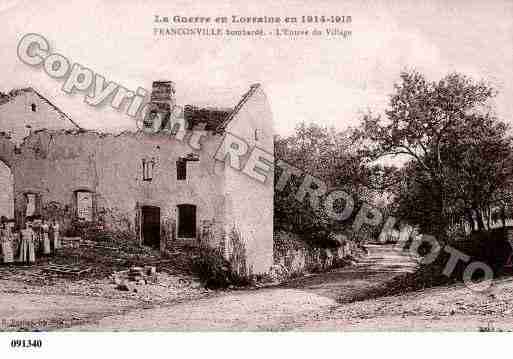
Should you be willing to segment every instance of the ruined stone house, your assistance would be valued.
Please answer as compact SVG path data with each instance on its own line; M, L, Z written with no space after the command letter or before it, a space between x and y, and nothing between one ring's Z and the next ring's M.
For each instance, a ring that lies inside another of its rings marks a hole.
M79 129L79 126L55 106L47 99L35 90L31 88L13 90L6 94L0 93L0 136L4 137L3 151L7 157L0 162L0 211L0 215L10 218L14 217L14 193L13 188L14 182L13 173L11 169L12 164L7 161L12 157L9 152L19 148L25 139L35 131L42 129L55 130L70 129ZM6 143L5 139L9 139Z
M257 147L273 154L273 129L270 108L262 88L254 84L233 109L225 110L186 106L182 114L189 127L183 140L163 131L152 134L143 131L106 134L82 129L66 115L32 88L17 90L0 97L0 160L8 167L13 184L12 197L13 216L21 226L28 215L40 215L49 218L58 218L64 230L71 230L76 223L89 224L113 231L125 231L133 234L140 244L167 250L177 243L205 243L221 247L228 258L238 250L248 271L259 274L268 271L273 259L273 179L272 168L264 184L214 158L226 134L230 133L243 139L252 148ZM156 82L153 89L149 125L152 117L160 118L163 127L173 117L169 115L174 105L174 84L170 82Z

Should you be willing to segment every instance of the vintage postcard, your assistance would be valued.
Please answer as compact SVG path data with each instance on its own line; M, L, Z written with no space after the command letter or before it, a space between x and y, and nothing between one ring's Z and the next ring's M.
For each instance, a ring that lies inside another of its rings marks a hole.
M46 345L41 333L180 332L509 332L513 330L513 5L511 1L374 0L360 1L160 1L119 0L55 1L1 0L0 165L0 331L7 335L9 351L35 350Z

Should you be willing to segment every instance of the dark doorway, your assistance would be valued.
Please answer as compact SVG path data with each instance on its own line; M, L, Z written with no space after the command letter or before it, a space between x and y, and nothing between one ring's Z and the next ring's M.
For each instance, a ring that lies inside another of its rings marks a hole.
M178 205L178 238L196 238L196 206L188 204Z
M142 228L143 244L150 247L159 248L160 246L160 208L153 206L141 206Z

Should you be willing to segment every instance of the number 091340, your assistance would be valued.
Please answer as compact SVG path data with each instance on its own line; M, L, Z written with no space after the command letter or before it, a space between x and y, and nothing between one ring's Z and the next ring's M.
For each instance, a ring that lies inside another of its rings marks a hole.
M38 339L13 339L10 344L11 348L41 348L42 346L42 340Z

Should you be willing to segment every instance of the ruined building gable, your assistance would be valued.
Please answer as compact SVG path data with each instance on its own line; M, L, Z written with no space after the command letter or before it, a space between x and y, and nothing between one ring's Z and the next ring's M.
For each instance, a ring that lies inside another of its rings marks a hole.
M31 87L13 90L6 94L0 94L0 118L1 130L5 135L9 136L14 143L19 144L30 134L37 130L46 129L52 130L69 129L80 129L80 127L67 115L45 97Z

